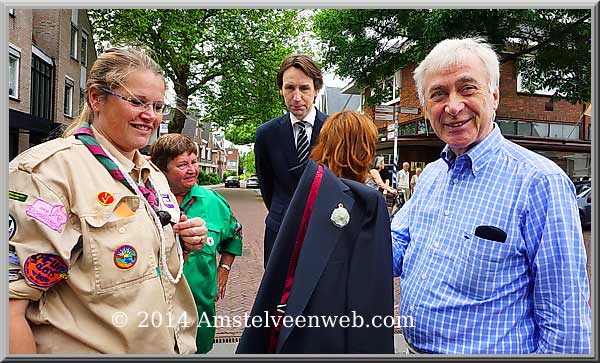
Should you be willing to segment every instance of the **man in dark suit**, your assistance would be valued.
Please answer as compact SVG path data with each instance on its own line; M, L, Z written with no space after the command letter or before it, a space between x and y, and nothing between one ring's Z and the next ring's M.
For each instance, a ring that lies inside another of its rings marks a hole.
M298 170L304 170L290 205L290 209L283 221L264 274L246 327L236 350L236 354L394 354L393 324L389 321L394 315L391 239L388 214L382 194L362 183L337 177L327 168L310 160ZM334 317L341 319L328 325L322 320ZM352 323L343 324L341 316L348 316ZM385 316L387 323L381 323ZM279 320L278 328L273 326Z
M281 223L301 175L293 169L307 160L311 150L316 143L322 126L327 116L319 111L314 106L314 102L323 84L322 73L313 60L307 55L289 55L281 64L277 77L277 83L289 112L282 116L266 122L257 129L254 149L255 155L255 163L262 196L265 204L269 212L265 221L266 225L264 239L264 267L266 265Z

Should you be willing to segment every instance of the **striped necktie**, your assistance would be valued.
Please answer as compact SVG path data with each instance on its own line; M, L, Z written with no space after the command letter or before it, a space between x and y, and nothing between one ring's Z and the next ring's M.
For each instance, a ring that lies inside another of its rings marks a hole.
M307 159L309 150L309 144L307 135L305 127L306 127L306 121L300 121L296 123L298 130L298 134L296 144L298 159L299 163L301 164Z

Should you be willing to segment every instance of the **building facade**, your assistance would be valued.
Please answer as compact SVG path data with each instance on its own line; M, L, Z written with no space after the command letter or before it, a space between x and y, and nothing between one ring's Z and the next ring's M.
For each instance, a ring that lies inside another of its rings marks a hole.
M225 169L229 174L233 173L237 175L238 174L239 162L239 153L237 149L233 148L228 148L225 150L226 154L226 165Z
M89 70L96 58L96 52L93 41L91 27L86 10L78 9L10 9L9 14L9 156L10 160L21 152L35 145L60 135L62 129L78 117L85 94L85 85Z
M550 102L550 93L543 91L530 94L520 88L520 77L513 62L509 62L501 65L499 106L496 115L496 122L506 138L520 145L547 157L555 162L573 179L591 175L591 117L584 114L588 104L574 104L564 101ZM412 73L416 66L412 65L399 70L384 83L387 87L387 97L381 105L388 106L395 106L395 117L398 123L397 154L398 167L405 161L411 163L411 174L418 167L422 168L428 163L438 159L444 144L435 134L428 120L424 119ZM365 105L365 113L372 117L379 131L377 154L384 156L389 173L393 167L394 143L394 122L391 115L385 117L376 113L374 107ZM349 84L342 92L360 94L364 97L370 97L371 89L360 90Z

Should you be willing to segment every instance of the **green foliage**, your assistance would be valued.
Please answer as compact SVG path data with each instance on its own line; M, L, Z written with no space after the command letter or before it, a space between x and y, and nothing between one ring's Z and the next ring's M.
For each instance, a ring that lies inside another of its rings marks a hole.
M250 175L256 173L255 160L255 155L253 150L248 153L245 154L240 157L240 165L241 169L246 171L246 174Z
M222 180L225 181L226 178L230 176L237 176L238 174L238 173L226 171L223 172L223 176Z
M176 111L169 127L170 132L181 132L186 115L200 113L201 120L229 128L229 132L238 135L236 142L245 143L254 141L254 129L263 122L281 114L284 109L276 86L276 73L283 58L294 51L294 42L303 29L305 21L298 21L299 10L257 9L95 9L89 11L96 44L118 44L122 43L143 45L153 50L153 56L173 83L177 98ZM235 127L241 127L243 132L235 133Z
M313 19L315 33L323 44L321 56L326 67L335 71L341 77L354 79L358 87L371 87L379 94L383 93L378 82L393 75L395 71L412 63L419 63L439 41L448 38L472 36L484 36L501 55L501 63L519 59L518 66L523 76L525 87L530 91L545 88L556 88L555 98L563 98L573 103L591 101L591 11L578 9L347 9L325 9L317 12ZM367 101L371 104L378 103L377 96Z
M200 171L198 177L198 184L201 185L214 185L222 183L222 181L220 177L215 173L206 173L202 171Z

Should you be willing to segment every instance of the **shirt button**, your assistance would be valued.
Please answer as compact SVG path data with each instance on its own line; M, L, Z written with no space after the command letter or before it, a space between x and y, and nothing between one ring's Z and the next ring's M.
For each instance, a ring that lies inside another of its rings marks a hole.
M119 230L119 231L121 234L125 233L125 228L124 227L120 227Z
M426 280L427 277L425 273L423 274L422 274L421 278L423 279L421 280Z
M414 311L414 306L410 306L409 309L411 312Z
M439 242L435 242L434 245L435 248L439 248L440 245Z
M450 213L450 211L449 210L445 210L444 213L444 215L448 216Z
M453 180L454 184L458 184L459 180L460 179L456 178Z
M409 343L413 343L412 342L411 338L407 338L407 342Z

